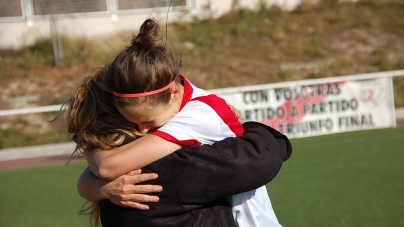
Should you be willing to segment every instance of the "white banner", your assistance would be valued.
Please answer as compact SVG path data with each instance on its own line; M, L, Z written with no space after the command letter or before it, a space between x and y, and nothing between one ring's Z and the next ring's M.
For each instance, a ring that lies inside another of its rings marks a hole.
M226 89L210 90L212 92L223 98L230 104L234 105L241 113L243 121L258 121L268 125L287 135L291 138L302 137L367 129L395 127L394 104L392 78L388 76L369 78L364 79L358 78L339 77L315 80L297 81L284 83L260 85Z

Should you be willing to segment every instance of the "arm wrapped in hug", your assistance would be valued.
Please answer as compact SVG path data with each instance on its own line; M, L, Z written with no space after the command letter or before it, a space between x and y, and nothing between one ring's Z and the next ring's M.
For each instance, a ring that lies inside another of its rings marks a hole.
M150 210L142 211L116 205L105 199L101 204L101 219L104 227L117 226L196 226L200 227L207 226L235 226L230 206L225 198L231 195L240 193L257 188L271 181L278 173L284 161L290 157L292 150L291 144L286 136L263 124L252 122L242 124L246 132L243 136L235 138L229 138L211 145L196 147L183 148L174 153L159 160L143 168L143 172L157 172L160 178L146 183L163 185L163 191L157 194L161 200L156 203L149 203Z

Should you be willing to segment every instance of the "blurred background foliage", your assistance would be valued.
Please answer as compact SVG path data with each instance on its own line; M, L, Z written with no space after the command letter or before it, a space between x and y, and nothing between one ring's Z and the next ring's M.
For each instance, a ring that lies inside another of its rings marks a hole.
M323 0L315 4L305 1L293 11L287 12L275 6L269 7L262 1L257 11L239 7L235 0L231 11L219 18L212 18L209 4L206 5L206 16L186 23L179 21L166 26L161 20L161 35L167 35L167 44L173 49L184 64L181 72L197 86L206 89L210 89L297 80L340 76L392 70L404 69L404 0L360 0L353 2L334 0ZM63 65L55 68L51 38L44 38L29 46L16 50L0 50L0 109L9 109L60 104L67 100L72 89L80 83L84 77L92 74L98 67L111 61L120 50L129 44L131 37L138 31L128 31L105 38L94 39L61 37L64 51ZM1 117L0 130L0 148L69 141L63 118L51 124L47 121L55 117L57 113L47 113L5 117ZM396 77L394 81L395 107L404 107L404 77Z

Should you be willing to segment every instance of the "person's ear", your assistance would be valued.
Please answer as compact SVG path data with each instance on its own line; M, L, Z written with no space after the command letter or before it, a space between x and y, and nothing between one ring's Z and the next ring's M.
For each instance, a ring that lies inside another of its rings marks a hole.
M173 88L172 86L171 89L171 98L174 100L176 100L180 97L181 93L180 89L178 85L174 84Z

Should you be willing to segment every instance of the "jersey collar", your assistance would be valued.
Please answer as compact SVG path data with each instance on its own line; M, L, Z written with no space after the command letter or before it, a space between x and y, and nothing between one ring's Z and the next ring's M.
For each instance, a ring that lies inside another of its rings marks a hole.
M184 88L184 92L182 102L180 108L180 110L189 102L191 98L193 93L193 89L191 84L183 75L179 74L179 77L182 79Z

